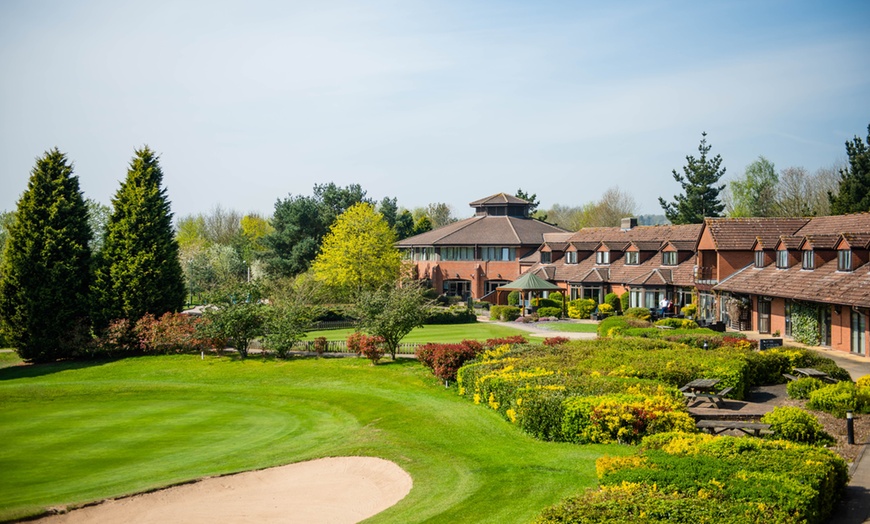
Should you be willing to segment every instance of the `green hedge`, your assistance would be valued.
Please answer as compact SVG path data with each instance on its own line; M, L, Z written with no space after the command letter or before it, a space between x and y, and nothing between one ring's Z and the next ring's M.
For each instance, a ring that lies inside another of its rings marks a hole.
M492 320L507 321L512 321L518 319L521 313L521 309L516 306L492 306L490 309L490 317Z
M856 384L849 381L842 381L837 383L828 385L811 392L807 404L808 408L827 412L839 418L845 417L848 410L857 413L870 413L870 388L858 388Z
M431 308L427 313L425 324L456 324L475 323L477 319L475 312L465 306L452 306L448 308Z
M761 422L770 424L775 438L801 443L810 444L827 445L835 443L835 439L826 432L814 415L798 407L778 406L762 417Z
M640 456L598 459L597 466L601 489L567 500L543 513L536 523L646 522L703 523L749 523L782 524L800 522L813 524L825 522L843 493L848 478L846 461L827 450L793 443L736 437L716 437L673 432L657 434L644 439Z
M541 317L561 317L562 311L561 307L541 307L537 309L537 314Z

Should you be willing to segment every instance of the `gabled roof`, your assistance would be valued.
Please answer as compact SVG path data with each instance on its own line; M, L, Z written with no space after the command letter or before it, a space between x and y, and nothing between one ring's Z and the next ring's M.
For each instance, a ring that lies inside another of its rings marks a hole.
M650 242L679 241L684 240L697 242L702 228L701 224L638 226L631 229L624 230L618 227L601 227L583 228L570 237L571 243L592 242L614 242L618 241L625 242Z
M537 291L561 290L560 287L543 279L532 272L527 272L516 280L497 288L501 290Z
M410 237L397 242L397 247L484 245L515 246L537 246L541 244L545 233L566 232L560 228L535 219L506 216L494 216L482 215L455 222L434 230Z
M502 192L470 203L469 206L476 207L490 205L517 204L520 205L526 205L530 203L523 199Z
M807 236L809 235L824 234L861 233L870 233L870 213L857 213L854 214L814 217L795 234Z
M870 248L870 233L846 233L842 235L842 239L846 241L851 248L867 249Z
M776 249L782 249L780 248L791 249L798 249L801 245L805 237L793 235L782 235L779 241L776 245Z
M774 246L782 235L791 235L807 224L808 218L768 218L754 217L752 218L705 218L705 226L708 230L717 250L751 250L758 239L763 246Z
M803 249L824 250L834 250L842 236L838 234L821 234L819 235L812 235L806 236L800 247Z

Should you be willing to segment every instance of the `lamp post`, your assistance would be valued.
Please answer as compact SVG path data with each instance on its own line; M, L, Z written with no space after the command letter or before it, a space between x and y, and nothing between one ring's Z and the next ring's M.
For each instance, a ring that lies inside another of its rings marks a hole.
M854 427L853 412L850 410L846 412L847 432L847 440L848 444L855 444L854 437Z

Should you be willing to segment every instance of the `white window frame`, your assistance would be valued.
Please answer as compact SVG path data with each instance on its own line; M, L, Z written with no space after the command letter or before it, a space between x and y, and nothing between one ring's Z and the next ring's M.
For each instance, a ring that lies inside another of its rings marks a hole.
M671 266L677 265L677 251L662 251L662 265Z
M754 255L755 259L754 263L756 268L763 268L764 266L764 255L763 251L756 251Z
M838 250L838 263L837 270L840 271L848 272L852 271L852 253L851 249L845 249L843 250Z
M626 265L638 265L639 263L639 252L634 251L632 252L626 252L625 257L626 255Z
M780 269L788 269L788 250L784 249L780 249L782 250L777 250L776 255L776 267Z
M814 251L812 250L804 250L802 253L802 269L807 270L811 270L815 269Z
M610 265L610 251L596 251L596 265Z

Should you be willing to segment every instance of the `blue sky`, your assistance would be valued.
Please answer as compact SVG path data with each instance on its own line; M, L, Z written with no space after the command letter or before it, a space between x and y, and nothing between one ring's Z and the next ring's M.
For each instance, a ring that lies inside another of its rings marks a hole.
M207 211L215 205L270 214L276 200L291 194L310 194L314 183L361 184L371 197L395 196L404 208L446 201L460 218L472 213L467 203L500 191L537 193L542 205L583 205L615 185L635 197L643 213L662 213L656 197L670 198L680 190L670 172L685 165L685 156L696 153L702 130L727 169L726 179L741 174L749 162L764 154L779 168L802 166L812 172L845 159L845 140L867 136L870 113L870 2L822 1L637 2L383 1L354 2L98 1L2 0L0 14L0 210L14 208L38 155L55 145L70 156L86 196L109 204L135 148L147 144L159 153L175 215Z

